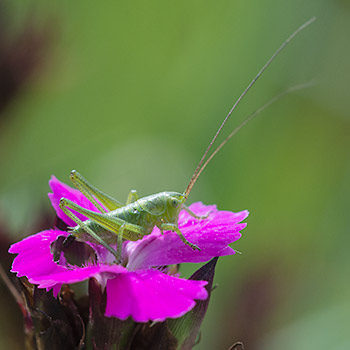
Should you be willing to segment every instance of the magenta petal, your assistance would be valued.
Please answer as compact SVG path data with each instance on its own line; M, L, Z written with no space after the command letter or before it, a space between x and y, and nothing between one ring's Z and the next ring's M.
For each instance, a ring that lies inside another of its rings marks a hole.
M189 207L197 214L204 215L210 211L210 216L204 220L196 220L187 213L182 211L179 217L179 228L186 238L191 242L200 247L201 251L195 251L183 243L176 233L167 231L162 236L156 228L151 235L145 237L140 241L128 243L127 249L129 256L128 269L132 270L145 268L152 266L158 266L188 262L203 262L209 260L213 257L218 256L231 255L236 252L227 245L241 238L240 230L246 227L245 223L238 224L248 216L248 211L243 211L236 213L225 211L218 211L215 206L206 206L201 203L195 203Z
M195 299L206 299L208 294L204 286L208 283L205 281L186 280L164 274L156 270L148 270L144 271L132 272L117 275L116 278L108 280L107 285L107 295L106 316L113 316L121 319L125 319L131 316L136 322L163 321L167 318L176 318L183 315L194 307L195 303Z
M17 277L26 276L30 283L38 285L39 288L53 289L54 295L57 296L63 283L76 283L87 279L94 276L101 281L105 286L105 281L109 278L114 278L115 274L126 273L125 267L116 265L91 265L83 267L73 266L63 266L53 261L53 257L50 249L51 245L59 236L63 236L67 237L69 233L55 229L40 232L12 245L9 250L9 253L18 254L14 259L11 271L17 274Z
M67 284L71 284L84 281L94 276L97 279L101 286L105 287L107 280L115 277L115 273L101 274L101 272L103 269L104 265L89 265L91 266L79 267L75 267L65 268L65 270L48 275L43 275L38 278L32 278L28 280L33 284L37 284L39 288L45 288L48 290L53 289L54 296L57 296L63 283ZM126 268L121 267L120 266L121 270ZM122 273L126 271L121 271L118 273Z
M34 284L38 284L39 288L50 288L58 283L60 284L67 283L67 284L80 282L94 276L99 273L101 269L101 265L89 265L91 266L80 267L76 267L78 266L68 268L64 268L60 271L55 272L47 275L42 275L38 277L31 278L30 282Z
M10 247L9 252L14 254L18 254L14 259L11 271L17 274L18 277L27 276L29 281L35 284L39 284L41 277L66 271L66 268L57 264L53 261L53 257L50 250L51 243L55 241L58 236L68 236L67 232L54 229L43 231L28 237L14 244ZM50 287L51 287L56 283L52 283Z
M79 205L89 210L98 211L96 207L79 191L61 182L53 175L49 182L49 185L53 193L48 193L48 196L59 218L64 221L67 225L73 227L77 224L71 219L60 209L59 204L61 198L63 197L70 200ZM81 220L85 221L87 218L83 215L73 211Z
M62 286L62 284L57 284L52 287L53 292L53 296L56 298L58 295ZM51 288L46 288L47 291L51 290L49 289Z

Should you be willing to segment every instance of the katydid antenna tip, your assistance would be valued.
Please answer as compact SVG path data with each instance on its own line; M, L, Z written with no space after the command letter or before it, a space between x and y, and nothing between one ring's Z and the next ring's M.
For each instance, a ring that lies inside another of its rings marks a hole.
M314 16L312 17L306 22L305 22L304 26L306 26L314 22L317 18L318 17Z

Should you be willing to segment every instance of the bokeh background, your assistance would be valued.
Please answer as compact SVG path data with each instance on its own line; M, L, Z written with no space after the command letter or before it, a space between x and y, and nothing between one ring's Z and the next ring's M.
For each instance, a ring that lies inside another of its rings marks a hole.
M350 348L349 324L350 308L349 253L350 137L349 95L350 77L350 3L346 0L253 0L249 1L219 0L214 2L192 1L33 1L2 1L0 6L0 204L2 263L8 269L10 261L6 253L7 245L48 225L54 214L47 197L49 177L53 174L68 184L70 170L76 169L98 187L123 201L131 188L144 195L166 190L183 191L210 139L235 100L276 48L300 25L314 15L318 20L290 44L248 94L225 129L221 139L251 112L287 87L315 79L318 85L285 97L244 128L209 165L194 188L189 201L200 201L233 211L249 209L251 213L242 239L233 246L243 254L220 259L216 271L216 287L202 330L202 340L196 349L226 349L236 341L243 341L247 349L290 350L322 349L343 350ZM0 283L0 348L23 349L21 315L5 287ZM183 275L188 276L197 266L183 267Z

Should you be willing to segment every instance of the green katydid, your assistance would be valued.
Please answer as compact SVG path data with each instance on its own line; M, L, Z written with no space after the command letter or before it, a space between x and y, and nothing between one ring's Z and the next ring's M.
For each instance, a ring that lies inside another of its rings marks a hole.
M122 240L136 241L151 233L154 227L158 227L162 233L166 230L176 232L184 243L196 251L201 249L186 239L178 228L178 217L181 210L185 210L193 217L197 219L206 219L209 213L205 216L198 216L194 213L184 204L198 178L206 166L222 147L249 121L270 105L283 96L293 91L306 87L308 84L301 85L290 88L272 99L253 113L228 135L224 141L218 146L207 159L207 156L219 134L238 104L261 75L276 57L295 36L316 19L312 18L297 29L275 52L253 79L234 104L218 129L203 155L192 176L186 189L183 193L175 192L163 192L140 198L135 191L130 191L125 205L94 187L77 172L73 170L70 177L75 187L91 201L100 212L95 212L84 208L65 198L60 199L60 209L78 225L71 229L71 235L67 237L66 243L76 237L81 237L87 234L95 241L102 245L114 255L119 263L122 259ZM84 221L80 220L71 210L86 216L88 220ZM111 243L117 243L117 250L111 247Z

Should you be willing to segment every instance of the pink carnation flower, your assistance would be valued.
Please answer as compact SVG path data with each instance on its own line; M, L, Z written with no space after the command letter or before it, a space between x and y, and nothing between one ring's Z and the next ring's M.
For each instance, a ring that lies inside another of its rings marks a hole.
M188 262L205 262L216 256L232 255L236 252L227 245L241 238L241 231L247 224L239 223L249 215L247 211L238 212L218 211L214 205L206 206L199 202L191 205L190 209L198 215L210 214L206 220L196 220L184 211L179 214L178 227L187 239L201 248L201 251L194 251L182 242L176 233L167 231L162 235L157 227L151 234L138 241L128 241L123 244L123 261L121 265L113 264L114 256L103 247L92 243L87 243L95 250L97 258L95 263L90 262L83 266L77 266L67 263L62 253L58 263L54 261L51 246L60 236L67 237L69 233L55 228L40 232L12 245L8 251L16 255L11 270L19 277L26 276L29 282L47 290L52 290L56 297L62 285L80 282L95 277L102 286L106 288L107 300L105 315L125 319L131 316L136 322L163 321L167 318L176 318L183 315L194 307L196 300L207 299L206 281L188 280L167 274L167 270L164 266ZM53 177L49 183L53 192L48 195L58 216L69 226L75 226L74 222L61 211L58 204L62 196L90 210L98 210L79 191L68 186ZM81 220L87 220L84 216L80 215Z

